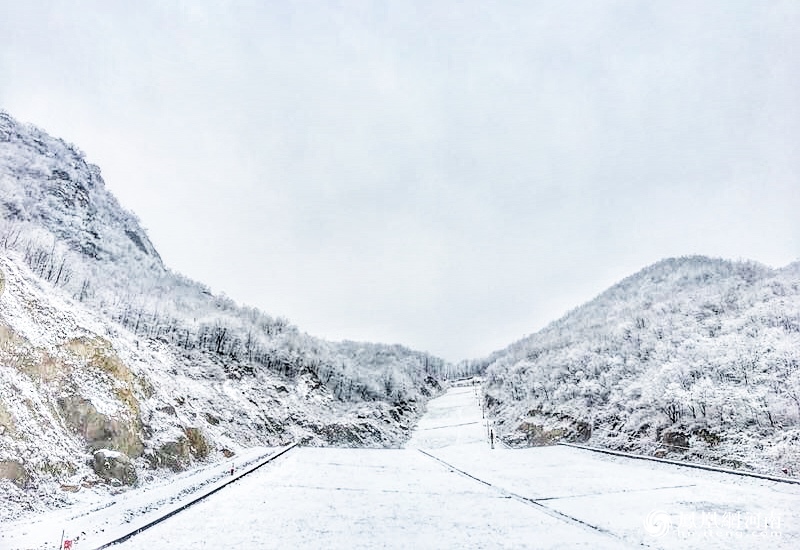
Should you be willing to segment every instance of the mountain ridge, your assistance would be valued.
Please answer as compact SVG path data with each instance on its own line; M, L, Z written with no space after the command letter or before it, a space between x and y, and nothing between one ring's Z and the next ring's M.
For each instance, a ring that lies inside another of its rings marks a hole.
M534 334L517 341L483 360L488 380L484 399L497 424L498 433L513 445L543 444L562 440L587 442L607 447L749 468L763 473L784 474L800 471L797 451L800 432L800 284L797 261L776 270L754 262L691 256L661 260L631 275Z
M155 266L164 267L161 258L135 215L121 207L115 197L107 190L98 166L86 162L83 152L73 145L51 137L35 126L19 124L6 112L0 110L0 141L4 144L0 158L0 167L6 176L2 190L2 213L5 217L39 224L76 251L94 258L118 259L122 256L131 254L132 250L110 250L107 244L123 240L113 237L114 232L124 234L137 251L152 258Z

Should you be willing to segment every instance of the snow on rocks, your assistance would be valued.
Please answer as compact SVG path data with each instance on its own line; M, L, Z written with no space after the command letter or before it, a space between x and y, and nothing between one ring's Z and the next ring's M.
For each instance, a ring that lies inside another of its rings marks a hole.
M107 449L101 449L94 452L92 465L95 472L103 479L107 481L115 481L127 485L133 485L137 482L138 478L135 467L130 458L123 453Z

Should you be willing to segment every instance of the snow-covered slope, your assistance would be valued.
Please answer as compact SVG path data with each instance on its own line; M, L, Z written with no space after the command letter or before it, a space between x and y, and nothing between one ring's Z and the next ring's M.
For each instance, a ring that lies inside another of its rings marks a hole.
M506 441L516 445L544 444L562 439L580 440L614 448L714 462L763 472L800 475L800 263L775 270L750 262L734 262L697 256L660 261L623 281L537 333L489 357L485 399Z
M70 248L93 258L111 260L118 262L137 261L149 267L164 269L161 259L134 215L122 209L115 198L106 189L98 167L85 162L83 155L75 146L53 138L35 127L19 124L6 113L0 111L0 174L0 213L4 218L28 222L34 226L39 226Z
M124 210L106 189L97 167L86 163L80 150L0 112L0 383L0 497L13 505L1 507L0 519L70 501L75 491L98 490L121 484L140 484L166 470L180 470L199 460L214 460L251 445L274 446L297 440L315 444L366 446L399 446L406 438L426 399L440 389L437 378L448 366L440 359L399 346L327 342L302 333L286 321L212 294L205 286L167 269L134 215Z

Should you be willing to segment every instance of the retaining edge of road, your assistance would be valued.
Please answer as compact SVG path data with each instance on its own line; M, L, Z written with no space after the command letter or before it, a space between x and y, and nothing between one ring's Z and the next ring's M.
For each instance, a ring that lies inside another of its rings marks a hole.
M126 534L96 548L94 550L102 550L126 541L136 535L160 523L195 504L203 500L222 489L248 475L297 446L299 442L293 442L242 473L232 477L230 480L199 496L171 511Z
M691 468L755 478L784 483L800 485L800 479L796 479L749 472L703 464L693 463L682 461L641 455L608 449L572 443L564 443L562 442L557 445L567 446L600 453L642 460L658 462Z

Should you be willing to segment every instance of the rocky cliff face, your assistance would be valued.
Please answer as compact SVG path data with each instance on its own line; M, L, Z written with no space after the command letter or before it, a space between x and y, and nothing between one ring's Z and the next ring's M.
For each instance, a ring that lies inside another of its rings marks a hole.
M6 113L0 111L0 171L4 175L0 180L0 214L7 219L32 222L42 227L71 248L93 258L119 261L133 257L146 260L151 265L163 267L160 257L134 215L122 209L106 188L98 167L86 162L82 153L74 146L53 138L34 127L19 124Z
M251 445L280 445L297 439L308 444L398 446L406 439L426 398L439 390L436 369L443 361L402 347L352 343L334 344L305 335L287 322L213 295L206 287L168 270L133 214L125 211L105 188L98 168L87 163L78 149L0 113L0 497L10 505L0 508L0 520L70 502L87 492L101 492L184 469L199 461L221 459Z

